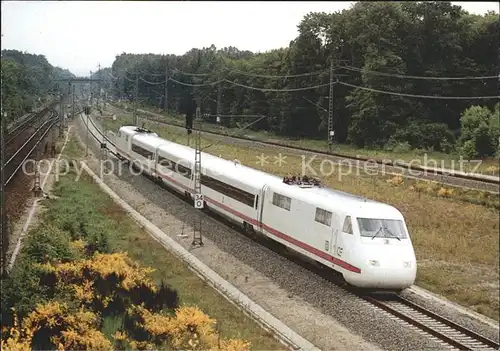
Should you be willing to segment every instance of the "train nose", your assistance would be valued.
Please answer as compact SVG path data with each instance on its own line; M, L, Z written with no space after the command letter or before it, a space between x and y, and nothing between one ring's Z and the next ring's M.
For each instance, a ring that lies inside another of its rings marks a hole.
M410 287L414 283L416 276L416 262L413 260L389 260L369 260L365 268L366 278L369 282L369 284L376 288L393 289L402 289Z
M414 283L416 276L416 260L393 260L380 258L366 261L366 264L362 266L361 274L347 276L345 277L349 284L362 288L389 289L395 289L400 290L410 287Z

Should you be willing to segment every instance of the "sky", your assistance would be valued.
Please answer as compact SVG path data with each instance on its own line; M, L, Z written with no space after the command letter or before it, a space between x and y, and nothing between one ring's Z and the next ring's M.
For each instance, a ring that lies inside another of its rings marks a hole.
M287 46L298 34L297 25L308 12L333 12L349 8L354 2L243 2L137 1L1 1L1 15L2 49L13 49L36 54L43 54L52 65L67 69L79 76L89 76L90 70L96 71L99 63L103 68L111 66L116 56L124 52L130 53L183 54L193 48L209 47L212 43L218 48L233 46L239 49L260 52ZM483 14L489 10L499 12L498 2L451 2L461 6L470 13Z

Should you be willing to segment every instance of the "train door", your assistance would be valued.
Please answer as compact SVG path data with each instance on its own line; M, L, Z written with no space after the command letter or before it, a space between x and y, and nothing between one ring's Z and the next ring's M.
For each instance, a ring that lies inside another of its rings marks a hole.
M258 217L259 227L262 232L263 219L265 203L267 194L271 192L268 191L269 187L268 185L264 185L261 190L259 195L260 203L260 209L258 206Z
M352 221L352 217L348 215L340 217L339 226L336 237L336 247L334 255L338 258L344 261L349 261L354 253L352 248L355 247L355 242L356 238L353 234Z
M331 251L330 253L335 256L336 255L336 251L338 234L338 228L334 227L332 229L331 246Z
M330 254L331 254L336 257L337 250L337 246L339 241L340 227L341 216L333 211L332 215L331 236Z

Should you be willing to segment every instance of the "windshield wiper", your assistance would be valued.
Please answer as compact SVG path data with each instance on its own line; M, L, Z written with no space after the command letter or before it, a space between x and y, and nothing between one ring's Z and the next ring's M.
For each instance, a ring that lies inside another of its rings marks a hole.
M377 231L373 237L372 236L372 240L380 233L383 228L382 225Z
M384 227L384 232L385 230L388 234L397 239L400 241L402 240L398 237L400 236L395 235L388 228Z

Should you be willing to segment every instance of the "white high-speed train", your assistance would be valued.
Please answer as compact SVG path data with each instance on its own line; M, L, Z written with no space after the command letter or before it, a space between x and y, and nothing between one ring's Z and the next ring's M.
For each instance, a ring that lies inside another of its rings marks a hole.
M257 232L279 242L287 247L340 273L349 284L362 288L400 291L411 286L415 282L417 265L413 246L402 214L391 206L313 184L290 183L281 178L202 152L201 157L201 190L208 208L240 224L246 232L253 233ZM146 173L161 180L170 187L187 196L194 197L194 171L195 149L159 138L157 134L132 126L122 126L116 137L116 146L119 156L142 168Z

